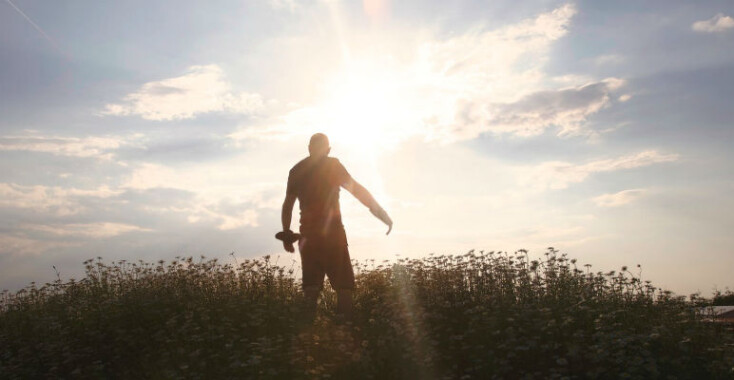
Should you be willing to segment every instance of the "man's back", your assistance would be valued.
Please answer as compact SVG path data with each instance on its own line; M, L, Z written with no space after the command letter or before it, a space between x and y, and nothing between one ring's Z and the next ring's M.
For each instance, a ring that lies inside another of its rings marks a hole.
M289 173L287 193L296 196L299 202L301 213L301 229L304 234L313 231L322 231L332 226L341 226L341 216L339 204L339 196L340 186L350 181L351 177L338 159L326 156L328 157L307 157L294 166Z

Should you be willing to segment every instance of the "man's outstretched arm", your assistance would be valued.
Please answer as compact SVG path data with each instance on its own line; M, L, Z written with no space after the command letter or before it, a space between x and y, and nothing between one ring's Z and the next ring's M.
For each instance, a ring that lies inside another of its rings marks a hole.
M281 217L283 231L289 231L292 219L292 213L297 196L292 194L287 194L283 203ZM293 243L288 243L284 242L284 249L292 254L294 252L294 248Z
M392 231L393 222L386 212L377 202L367 189L353 179L350 178L347 182L342 185L345 189L355 196L359 201L369 209L372 214L386 224L389 228L386 234L388 234Z

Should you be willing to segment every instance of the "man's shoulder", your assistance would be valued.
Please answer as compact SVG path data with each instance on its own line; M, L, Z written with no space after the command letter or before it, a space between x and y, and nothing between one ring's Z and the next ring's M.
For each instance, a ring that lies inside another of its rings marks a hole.
M301 160L292 167L289 172L292 173L297 172L301 170L308 165L309 157L307 157Z
M327 165L331 168L344 168L343 164L340 161L340 160L335 157L327 157Z
M328 158L332 164L341 164L339 160L335 157L328 157Z
M347 175L347 170L343 165L337 158L333 157L328 157L327 165L328 169L327 169L331 176L343 177Z
M297 163L290 169L290 173L296 173L304 170L308 168L312 167L320 162L315 161L310 157L306 157ZM337 158L329 156L319 160L331 167L336 166L343 166Z

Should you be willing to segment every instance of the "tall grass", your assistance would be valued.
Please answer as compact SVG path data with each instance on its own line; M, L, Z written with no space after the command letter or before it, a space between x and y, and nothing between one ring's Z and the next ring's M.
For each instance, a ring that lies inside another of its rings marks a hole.
M182 257L170 263L119 262L107 265L101 259L86 261L86 275L83 280L34 285L14 294L5 291L0 306L0 378L354 378L466 379L471 378L733 378L734 361L731 327L703 322L690 301L654 287L625 268L618 272L594 272L550 248L542 260L531 260L524 250L513 254L472 251L464 255L432 256L423 259L356 263L355 317L352 325L336 325L333 321L335 295L328 286L319 307L319 317L313 323L303 311L300 286L292 270L272 264L268 257L234 265Z

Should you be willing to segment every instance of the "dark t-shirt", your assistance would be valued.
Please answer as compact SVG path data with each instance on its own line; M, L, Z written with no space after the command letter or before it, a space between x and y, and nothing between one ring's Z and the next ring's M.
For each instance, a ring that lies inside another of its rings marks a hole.
M325 233L331 230L333 226L342 227L339 203L339 196L340 186L350 181L351 177L339 160L331 157L323 157L319 158L307 157L298 163L290 170L287 185L287 193L296 196L299 201L301 216L300 220L302 233L320 232Z

